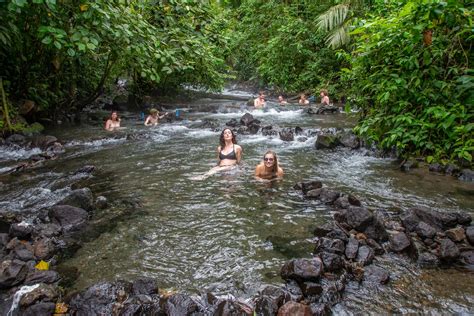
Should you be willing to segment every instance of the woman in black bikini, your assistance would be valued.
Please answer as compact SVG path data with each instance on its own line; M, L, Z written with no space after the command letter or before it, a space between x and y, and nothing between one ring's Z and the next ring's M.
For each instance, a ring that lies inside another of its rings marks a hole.
M242 150L241 146L237 145L236 137L233 131L229 128L225 128L222 132L220 136L220 144L217 149L218 159L218 165L207 172L203 175L190 178L193 180L202 180L218 172L223 171L230 170L241 161L242 154Z

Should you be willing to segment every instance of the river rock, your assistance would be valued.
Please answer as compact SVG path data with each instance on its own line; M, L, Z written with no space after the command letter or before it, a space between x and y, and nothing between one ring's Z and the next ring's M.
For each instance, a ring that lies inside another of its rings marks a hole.
M56 204L61 205L67 205L77 207L83 209L87 211L91 211L92 210L94 205L93 202L93 196L91 190L88 188L81 188L83 189L78 189L74 190L66 197L58 203Z
M284 128L279 132L280 138L281 140L286 141L293 141L294 139L294 133L292 129L290 128Z
M320 238L316 246L315 253L317 253L325 250L325 251L338 254L343 254L345 249L344 243L342 240L338 239L333 239L322 237L324 238Z
M433 164L429 164L428 169L429 167L429 171L434 172L442 173L444 172L444 168L441 164L437 163L431 163Z
M14 259L15 260L5 260L0 263L0 289L6 289L19 284L24 280L28 272L28 268L26 264L22 261Z
M61 226L55 223L41 223L37 225L36 224L36 228L34 232L35 233L35 237L39 237L44 238L42 237L48 238L55 237L53 236L58 236L61 232Z
M33 316L46 315L50 315L54 314L56 304L52 302L41 302L21 309L21 315L24 316Z
M64 233L69 232L76 231L84 228L88 218L88 212L80 208L66 205L57 205L50 208L49 215L52 220L58 223L61 227Z
M93 165L86 165L76 170L73 174L88 173L88 174L93 173L96 169L97 168Z
M313 316L327 316L331 315L331 311L327 304L321 303L314 303L309 305Z
M19 223L14 223L10 226L9 235L12 237L17 237L21 239L26 240L30 238L33 230L33 226L32 225L25 222L21 222Z
M249 133L254 135L257 134L260 129L260 125L255 122L258 120L254 120L254 122L247 127Z
M157 294L158 292L158 288L157 284L155 280L151 278L139 278L132 283L132 290L133 294L137 295L141 294L148 295Z
M174 294L169 297L166 301L164 305L164 310L167 315L179 316L180 315L190 315L199 311L198 305L192 300L190 296L183 294L177 293L179 294Z
M419 164L417 160L413 159L408 159L403 162L400 167L401 170L407 172L411 170L412 169L418 168Z
M355 259L357 255L359 247L359 241L356 239L352 237L351 238L350 237L346 246L345 253L345 254L348 259Z
M450 213L434 211L426 208L418 207L410 210L402 216L402 221L404 225L410 232L415 230L419 222L422 221L426 223L434 228L438 231L443 231L450 228L455 227L461 215L457 215L456 213L452 212Z
M8 144L21 145L25 145L27 142L27 140L25 136L18 134L13 134L11 135L5 139L5 143Z
M238 122L236 118L232 118L231 120L226 123L226 126L233 127L237 127L239 124L239 120Z
M25 262L36 259L33 253L29 249L23 248L19 248L19 247L14 250L14 257L18 259Z
M348 208L352 205L352 206L356 206L360 207L361 206L361 202L354 196L350 194L348 195L343 195L338 198L334 203L334 206L337 208L347 209Z
M123 307L120 311L120 316L137 315L163 315L163 312L161 308L158 295L154 295L152 296L140 294L140 295L133 296L127 299L124 303Z
M373 215L370 211L365 208L353 206L345 210L345 218L348 225L354 229L361 232L365 230L369 226L373 220Z
M303 298L303 293L297 281L293 280L290 279L289 281L288 279L285 285L285 291L290 294L292 302L293 301L301 301Z
M467 265L474 265L474 250L469 250L461 253L460 257L462 262Z
M328 233L337 228L337 227L334 223L330 222L329 222L317 227L313 230L313 232L314 236L319 237L325 237Z
M340 256L334 253L324 251L319 254L323 262L325 271L334 271L332 272L339 271L343 266L343 262Z
M45 150L52 145L57 142L58 142L58 140L55 136L45 135L41 135L34 137L32 141L32 146L34 147L38 147L43 150Z
M445 168L445 173L448 175L456 176L457 175L460 173L460 168L457 166L453 164L447 164Z
M303 292L306 297L311 296L320 296L323 291L323 287L318 283L312 282L303 282L301 285L302 292Z
M258 297L255 302L255 312L259 315L275 315L277 312L279 307L285 303L291 300L290 294L280 288L276 286L268 286L263 289Z
M34 269L36 270L29 271L24 282L25 285L31 285L39 283L51 284L59 280L60 276L59 275L56 271L50 270L44 270L44 271Z
M389 272L386 270L380 267L373 265L368 265L364 270L364 274L363 281L368 283L379 284L384 284L388 283L390 276Z
M439 264L439 260L437 256L429 252L424 252L418 255L418 257L417 262L420 267L425 268L434 268L438 266Z
M285 263L281 269L281 277L285 280L290 279L303 282L306 281L317 281L323 271L323 264L320 258L316 257L310 259L303 258L301 259L293 259Z
M72 296L69 302L70 313L73 315L110 315L114 314L114 306L118 303L124 302L130 292L131 284L127 282L119 281L113 283L101 282L93 285L82 292Z
M297 186L301 187L301 189L305 195L310 190L318 189L322 188L322 183L323 182L314 180L314 181L303 182L299 184L295 185L295 187Z
M277 316L296 316L294 315L303 316L311 316L312 314L311 310L308 305L304 305L296 302L290 301L283 305L278 311L278 312Z
M471 245L474 245L474 226L470 226L466 228L466 235L467 239Z
M326 188L322 188L320 194L319 193L319 198L323 203L327 204L331 204L339 198L340 194L340 192L334 191Z
M457 227L445 231L446 236L455 242L460 242L466 238L465 232L463 228L461 227Z
M105 209L108 205L108 201L106 197L102 196L98 196L95 201L94 205L96 209Z
M357 257L357 262L359 262L363 264L363 265L367 265L371 263L374 258L374 251L368 246L362 245L364 246L359 247Z
M460 253L459 249L454 242L447 238L445 238L441 240L440 245L440 258L447 261L455 259L459 257Z
M389 239L390 241L390 248L395 252L401 252L408 248L411 244L410 240L405 233L401 232L396 232L398 233L391 234Z
M262 127L261 131L263 136L271 136L278 135L278 130L274 128L270 125Z
M417 235L424 239L428 239L427 238L431 239L435 236L436 232L436 229L424 222L419 222L416 228Z
M467 182L474 182L474 171L469 169L463 169L461 172L460 176L458 178L459 180Z
M319 135L318 135L316 140L315 143L315 148L319 150L320 149L328 149L335 148L338 144L338 140L336 136L330 135L321 134Z
M245 126L249 126L254 120L254 118L250 113L246 113L241 117L240 122L241 124Z
M339 137L339 142L345 147L352 148L350 149L355 149L359 148L360 144L360 141L358 137L351 132L344 132L346 133L342 133Z
M57 290L54 286L45 284L41 284L31 291L23 295L20 300L20 306L23 307L29 306L38 301L49 302L54 302L58 296Z

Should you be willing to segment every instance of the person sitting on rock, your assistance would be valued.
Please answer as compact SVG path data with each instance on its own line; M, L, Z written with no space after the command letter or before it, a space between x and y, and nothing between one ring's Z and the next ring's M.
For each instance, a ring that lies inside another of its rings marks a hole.
M328 95L328 91L326 89L322 89L320 92L321 100L321 105L325 106L329 106L330 105L330 101Z
M144 123L145 126L154 126L158 125L159 120L166 116L168 113L163 114L165 115L160 116L158 110L153 108L153 109L150 110L150 114L146 119Z
M310 103L308 99L307 101L306 95L304 93L300 95L300 98L298 102L301 105L308 105Z
M262 108L266 106L266 104L264 92L260 92L258 97L254 100L254 107L257 108Z
M284 105L288 103L281 94L278 98L279 103L280 105Z
M107 120L105 125L105 129L108 131L112 131L120 128L120 123L121 121L116 110L111 113L111 116Z
M263 161L258 165L255 170L255 177L262 179L268 179L281 178L283 175L283 169L279 166L277 156L275 152L268 150L263 157Z

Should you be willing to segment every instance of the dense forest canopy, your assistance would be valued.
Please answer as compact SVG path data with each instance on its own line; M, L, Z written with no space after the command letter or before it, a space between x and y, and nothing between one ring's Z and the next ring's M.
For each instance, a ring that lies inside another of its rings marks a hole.
M472 2L458 0L416 0L406 1L384 0L293 0L251 0L201 1L195 0L103 1L10 0L0 3L0 39L2 112L0 126L6 134L29 127L21 117L26 99L35 106L35 116L55 117L59 113L80 111L99 96L119 77L131 78L131 92L139 98L151 90L164 93L188 86L220 90L228 79L251 82L257 87L264 87L279 93L295 94L301 92L317 93L321 89L328 89L332 99L347 100L346 108L358 109L359 123L354 130L364 138L387 150L396 149L400 156L423 156L430 161L454 161L471 166L474 147L474 81L472 65L474 31Z

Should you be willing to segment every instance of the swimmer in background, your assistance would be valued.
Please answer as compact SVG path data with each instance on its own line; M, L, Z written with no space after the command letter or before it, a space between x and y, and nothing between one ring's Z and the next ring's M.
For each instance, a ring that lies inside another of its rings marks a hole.
M288 103L281 94L278 98L278 101L280 105L284 105L288 104Z
M264 108L266 105L265 97L264 92L260 92L258 97L255 99L254 100L254 107L257 108Z
M150 114L146 119L144 123L145 126L154 126L158 125L160 119L161 119L167 115L169 114L167 113L163 114L165 115L160 116L158 110L153 108L153 109L150 110Z
M108 131L113 131L119 129L120 129L120 124L121 120L118 116L118 115L117 111L113 111L112 113L111 111L111 115L107 120L105 125L105 129Z
M203 180L214 174L219 172L233 169L236 165L240 163L242 156L242 147L237 144L236 136L233 131L229 128L225 128L221 133L219 141L220 145L217 147L217 151L218 165L209 170L208 172L201 176L193 177L190 179L195 180Z
M328 95L328 91L326 89L322 89L320 92L321 100L321 104L325 106L329 106L330 105L330 101Z
M310 103L308 99L307 101L306 95L304 93L300 95L300 98L298 102L301 105L308 105Z
M279 166L277 156L275 152L268 150L265 154L261 163L256 167L255 171L255 175L257 178L269 180L271 179L283 177L283 169Z

